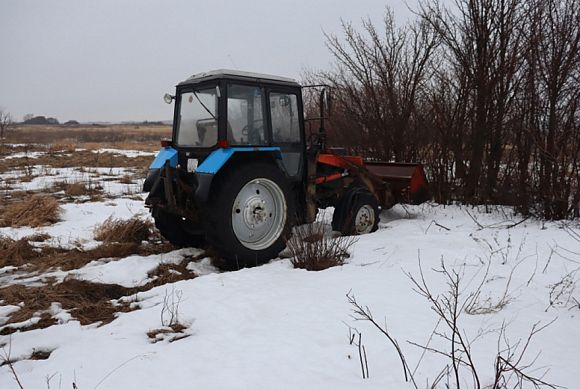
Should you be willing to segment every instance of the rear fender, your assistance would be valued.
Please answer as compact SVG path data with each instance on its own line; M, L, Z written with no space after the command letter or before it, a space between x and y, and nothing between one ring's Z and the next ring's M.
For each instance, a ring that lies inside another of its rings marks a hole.
M233 157L251 158L255 156L265 157L269 155L273 157L277 160L281 161L281 153L279 147L233 147L229 148L221 148L214 151L200 164L195 173L197 180L198 186L195 192L195 200L202 203L207 202L210 196L210 191L213 180L217 174L231 163L235 163L237 159L233 160ZM258 154L253 156L250 153Z
M149 170L143 186L143 192L150 192L154 184L160 176L161 169L165 166L166 162L169 161L169 166L173 168L177 167L177 163L178 157L177 150L171 147L163 147L159 152L154 160L149 167Z

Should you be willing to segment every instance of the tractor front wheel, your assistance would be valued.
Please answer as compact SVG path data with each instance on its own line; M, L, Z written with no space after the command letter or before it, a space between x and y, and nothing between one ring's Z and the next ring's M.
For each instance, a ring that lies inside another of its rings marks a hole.
M275 165L264 163L249 163L239 168L227 170L217 178L216 184L212 188L212 199L209 205L208 226L208 240L225 261L227 266L234 269L246 266L257 265L277 256L285 246L285 241L291 230L294 211L293 197L285 176Z
M176 215L167 212L157 208L153 213L156 227L162 236L174 245L181 247L202 247L205 243L205 237L201 234L193 232L189 222Z

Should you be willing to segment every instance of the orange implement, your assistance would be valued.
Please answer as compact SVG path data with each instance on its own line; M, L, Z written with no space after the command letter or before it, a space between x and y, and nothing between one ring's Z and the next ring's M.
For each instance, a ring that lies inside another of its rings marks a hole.
M420 164L406 163L380 162L366 162L365 167L373 174L391 185L397 201L415 204L420 204L430 199L428 183L423 169Z

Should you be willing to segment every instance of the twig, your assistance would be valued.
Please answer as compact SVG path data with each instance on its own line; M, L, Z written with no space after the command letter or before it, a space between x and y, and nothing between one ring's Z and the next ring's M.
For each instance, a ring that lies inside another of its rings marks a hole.
M466 213L470 216L472 220L476 223L479 228L480 229L484 229L484 226L480 223L477 220L469 211L466 207L465 209Z
M3 353L2 359L5 364L7 364L10 370L13 377L17 383L20 389L24 389L23 385L22 384L19 379L18 375L15 370L13 365L13 361L11 359L11 338L10 336L8 347L8 351L6 351L5 347L2 347Z
M517 226L522 223L529 219L532 216L527 216L527 217L523 219L518 222L513 224L506 227L506 229L510 229Z
M133 357L127 360L119 365L104 376L93 388L93 389L97 389L104 381L121 368L130 362L147 354L141 354ZM77 389L76 388L76 384L73 383L73 388Z
M354 295L350 294L350 290L346 295L348 301L354 308L355 320L364 320L368 321L374 325L383 335L385 335L390 342L395 348L401 361L403 368L406 383L410 379L416 389L418 388L410 369L403 354L397 341L384 329L374 320L370 311L368 307L363 307L358 304Z

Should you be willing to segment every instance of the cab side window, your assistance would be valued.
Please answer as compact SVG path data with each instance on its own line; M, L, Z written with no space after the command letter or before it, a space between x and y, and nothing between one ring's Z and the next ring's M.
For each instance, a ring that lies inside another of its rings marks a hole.
M294 94L273 92L269 94L270 109L272 126L272 135L274 143L300 143L300 136L299 117L297 96Z

